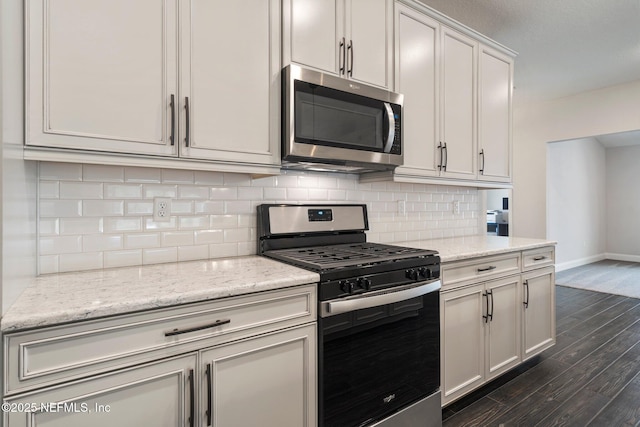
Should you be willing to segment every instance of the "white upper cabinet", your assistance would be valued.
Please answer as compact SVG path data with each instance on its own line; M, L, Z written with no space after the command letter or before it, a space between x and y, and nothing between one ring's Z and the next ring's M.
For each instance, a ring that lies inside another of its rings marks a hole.
M481 180L510 182L511 177L511 141L512 125L511 121L513 74L513 59L492 49L481 45L479 56L479 98L478 102L479 138L478 142L479 156L478 179Z
M177 130L171 120L171 98L177 96L177 35L176 30L177 0L142 0L133 2L126 0L66 0L47 2L40 0L28 0L26 6L26 140L28 145L173 156L177 154L177 146L170 140Z
M283 50L284 66L292 62L351 79L391 89L392 82L393 40L393 2L389 0L283 0Z
M26 6L26 58L27 146L77 149L50 159L48 151L31 151L24 156L38 160L54 160L200 169L263 173L277 173L280 161L279 143L280 55L281 0L162 0L141 0L133 2L125 0L58 0L54 1L28 0ZM97 159L80 155L78 149L85 153L98 151L125 154ZM186 161L174 159L167 163L167 156L178 156ZM148 155L133 160L129 154Z
M278 0L259 1L251 0L190 0L181 2L181 23L182 35L180 93L180 156L185 157L223 161L274 164L279 163L280 39L280 5Z
M406 6L397 3L395 13L395 50L396 54L395 69L395 87L398 92L404 94L403 114L403 127L404 165L396 169L397 173L416 175L437 176L439 172L438 164L439 126L439 58L440 26L438 22Z
M476 63L478 43L474 40L456 31L443 27L442 36L442 103L441 162L441 175L451 178L476 179L476 149L477 145L476 136Z

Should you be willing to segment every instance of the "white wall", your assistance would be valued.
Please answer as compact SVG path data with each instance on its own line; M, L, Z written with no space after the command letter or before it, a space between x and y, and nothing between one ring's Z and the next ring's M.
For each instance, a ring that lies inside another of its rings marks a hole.
M606 248L606 231L607 205L605 148L593 137L574 140L550 143L548 149L547 199L548 203L548 238L557 241L556 260L558 270L569 268L603 259Z
M514 115L514 180L512 216L515 222L510 225L513 236L547 238L546 204L547 143L551 142L640 129L640 80L634 82L579 94L574 96L540 103L522 105L518 103L517 88L514 97L515 106Z
M640 262L640 146L629 146L629 147L607 148L606 153L606 176L607 182L606 201L608 206L607 235L606 249L608 258Z
M16 0L1 0L0 4L1 74L2 108L1 145L2 155L2 222L2 309L3 313L25 288L29 279L36 274L36 164L22 161L23 125L23 2Z

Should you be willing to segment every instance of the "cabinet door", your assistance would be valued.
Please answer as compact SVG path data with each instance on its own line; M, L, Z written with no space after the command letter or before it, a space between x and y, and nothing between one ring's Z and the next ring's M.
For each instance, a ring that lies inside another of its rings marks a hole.
M519 275L508 278L497 280L487 283L485 287L489 299L491 316L488 324L488 341L486 357L487 361L487 380L500 374L515 366L520 362L521 346L521 331L520 327L521 309L521 301L519 289L520 279Z
M443 151L445 168L442 175L451 178L474 179L476 178L476 88L476 53L478 45L476 41L446 27L442 27L442 111L443 118L442 141L447 146Z
M486 313L486 302L483 285L476 285L441 293L441 352L443 405L475 388L484 382L485 374L485 323L483 317Z
M184 157L254 164L278 164L280 160L279 152L280 44L280 0L257 1L253 0L189 0L181 3L181 97L179 101L181 122L180 155Z
M439 79L439 24L434 20L408 7L396 3L395 20L395 50L397 54L395 68L395 89L404 95L403 143L404 151L404 165L396 169L396 173L402 174L434 176L438 174L436 155L439 131L438 121Z
M187 355L91 378L7 399L4 402L19 409L28 405L33 411L4 412L4 423L5 427L87 427L135 427L144 426L165 427L190 426L191 404L196 404L195 397L190 391L195 389L191 382L196 380L193 373L196 366L196 355Z
M26 21L26 145L128 153L176 155L176 146L171 144L171 136L177 129L171 118L171 97L177 95L177 0L141 0L133 2L126 0L59 0L47 2L40 0L28 0L25 7Z
M201 403L203 417L202 424L220 427L255 426L268 427L311 427L316 425L317 414L316 405L316 325L312 324L221 346L202 352L201 363L202 380ZM207 418L207 413L211 414L211 424Z
M478 101L479 139L479 155L478 180L510 182L511 178L511 125L513 70L513 59L481 45L479 59L479 97Z
M555 344L555 269L551 267L532 271L523 275L523 333L523 360L530 358Z
M393 21L392 2L388 0L347 0L346 6L347 50L347 77L355 80L387 88L391 86L391 71L393 56Z
M287 65L291 62L314 68L337 75L341 74L339 67L344 58L339 44L344 36L344 0L283 0L283 65Z

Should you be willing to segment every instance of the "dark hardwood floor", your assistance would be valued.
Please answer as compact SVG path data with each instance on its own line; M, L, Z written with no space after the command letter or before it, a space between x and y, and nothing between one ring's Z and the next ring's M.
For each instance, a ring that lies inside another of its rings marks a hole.
M556 286L556 306L557 344L531 360L500 377L480 389L443 409L443 426L591 426L595 427L640 426L640 299L636 299L560 286Z

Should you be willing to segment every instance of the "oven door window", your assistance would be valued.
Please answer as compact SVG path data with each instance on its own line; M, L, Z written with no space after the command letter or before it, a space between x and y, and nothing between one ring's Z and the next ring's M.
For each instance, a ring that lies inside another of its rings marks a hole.
M400 409L437 391L440 379L439 292L433 292L426 295L394 304L371 308L320 319L321 385L320 413L321 427L339 427L365 425L385 418Z
M299 81L295 81L294 85L295 93L295 142L379 152L384 152L384 139L388 132L388 122L385 118L385 110L384 103L373 99Z

